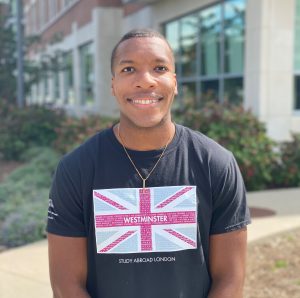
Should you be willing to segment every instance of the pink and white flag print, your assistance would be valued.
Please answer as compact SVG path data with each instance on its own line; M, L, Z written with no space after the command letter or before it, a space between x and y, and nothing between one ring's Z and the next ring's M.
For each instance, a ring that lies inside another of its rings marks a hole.
M95 228L97 252L110 254L117 253L169 252L197 248L197 219L196 186L173 186L169 187L135 188L93 190Z

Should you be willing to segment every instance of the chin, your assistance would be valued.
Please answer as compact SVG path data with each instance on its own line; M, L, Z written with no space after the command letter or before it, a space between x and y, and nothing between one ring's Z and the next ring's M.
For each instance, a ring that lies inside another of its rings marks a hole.
M165 121L162 119L154 119L148 120L144 119L140 121L133 121L134 126L136 126L138 128L142 128L146 129L155 128L161 126Z
M122 122L124 122L128 124L128 126L139 128L146 128L144 129L151 128L156 128L162 126L169 121L171 121L171 117L169 114L165 115L154 115L152 116L150 115L142 117L141 115L133 117L128 117L127 115L121 114L121 118Z

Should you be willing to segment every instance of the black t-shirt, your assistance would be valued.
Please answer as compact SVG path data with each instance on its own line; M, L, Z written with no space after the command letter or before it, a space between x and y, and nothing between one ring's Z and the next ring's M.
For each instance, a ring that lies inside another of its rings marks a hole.
M87 289L91 297L100 298L140 297L147 298L194 298L207 297L211 282L209 270L209 235L229 232L241 228L250 223L249 210L246 203L244 183L233 155L215 142L202 134L176 124L176 134L159 163L147 181L145 194L142 188L142 182L115 136L111 128L100 132L72 152L62 158L57 168L50 193L48 221L47 232L68 237L88 237L88 266ZM128 149L129 154L144 177L149 173L163 150L137 151Z

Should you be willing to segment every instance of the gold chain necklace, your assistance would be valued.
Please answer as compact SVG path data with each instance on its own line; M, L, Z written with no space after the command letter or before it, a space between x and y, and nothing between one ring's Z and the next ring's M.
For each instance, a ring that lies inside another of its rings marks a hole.
M123 143L123 141L120 135L120 124L118 124L118 136L120 140L122 146L127 156L134 168L137 173L142 180L143 182L143 188L147 187L146 186L146 181L150 176L160 161L162 157L163 157L166 150L172 138L172 136L170 137L168 141L164 147L164 148L160 156L155 164L151 170L146 177L146 178L143 177L133 161Z

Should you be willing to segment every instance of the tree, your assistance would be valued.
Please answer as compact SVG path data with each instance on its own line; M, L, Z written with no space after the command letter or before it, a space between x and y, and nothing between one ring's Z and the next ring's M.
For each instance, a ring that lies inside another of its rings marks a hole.
M16 32L14 27L14 23L8 13L5 14L0 11L0 100L3 99L11 103L16 103L17 89L17 53ZM36 62L24 59L24 90L26 95L30 89L31 85L37 82L42 71L42 66ZM40 41L40 37L35 35L33 36L27 36L24 41L24 53L26 52L26 48L28 48L32 45Z
M16 103L17 91L17 47L15 25L9 13L9 9L2 10L0 2L0 100L6 99L5 100L11 103ZM46 54L40 55L44 58L39 61L31 61L25 58L24 63L24 88L25 94L29 92L32 85L37 83L37 82L50 76L54 73L56 73L65 69L62 59L64 52L60 50L58 50L51 55ZM33 44L39 44L41 40L40 36L37 35L25 36L23 52L25 53ZM60 41L61 36L56 33L53 37L53 43Z
M8 19L8 15L0 15L0 99L6 99L11 102L15 102L16 96L16 79L15 75L16 69L16 34L13 27L12 23Z

